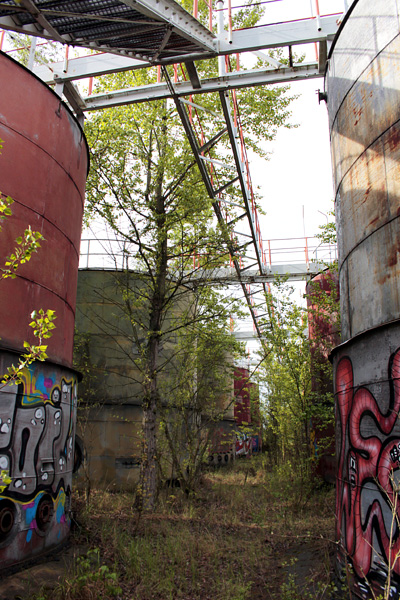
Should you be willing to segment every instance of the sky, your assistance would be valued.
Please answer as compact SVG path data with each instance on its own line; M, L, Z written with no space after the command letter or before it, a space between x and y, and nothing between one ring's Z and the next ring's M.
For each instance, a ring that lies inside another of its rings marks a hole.
M261 218L264 239L269 239L313 236L319 232L319 226L327 222L327 213L333 209L333 190L327 109L324 101L319 105L316 91L324 88L324 82L324 78L292 83L290 93L300 95L291 105L292 116L291 123L298 125L296 129L279 129L276 140L265 145L266 149L272 153L268 162L253 156L251 163L252 183L261 187L262 207L267 214ZM277 0L266 5L265 22L276 22L309 17L316 14L316 0ZM318 0L320 15L342 12L345 6L345 0ZM306 52L306 62L315 60L315 50L313 45L296 47L296 52Z
M262 207L267 216L261 216L263 239L313 236L319 232L318 226L326 223L326 214L333 209L333 190L327 109L325 103L318 104L317 96L315 90L319 88L323 89L323 78L309 81L299 82L291 86L291 93L299 94L299 98L292 103L292 123L300 125L295 129L281 129L278 133L276 140L266 146L272 153L268 162L253 156L251 170L253 183L259 186L262 197Z

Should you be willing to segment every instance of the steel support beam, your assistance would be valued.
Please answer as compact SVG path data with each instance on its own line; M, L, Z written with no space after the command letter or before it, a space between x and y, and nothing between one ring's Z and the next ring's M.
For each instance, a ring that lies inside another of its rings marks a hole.
M213 208L233 262L235 272L243 292L258 336L261 341L262 333L258 321L256 312L252 306L251 297L245 283L241 279L241 269L238 257L238 249L231 239L222 213L218 201L215 200L216 194L212 184L200 152L200 148L197 142L195 133L190 122L187 112L183 104L175 92L174 87L170 79L166 68L163 67L164 76L171 95L174 100L177 110L189 142L209 197L212 201ZM227 123L228 131L229 133L229 126Z
M148 17L169 25L173 31L189 41L194 43L204 50L215 51L216 41L215 35L206 28L195 18L176 2L172 0L122 0L122 3L136 10L142 14Z
M214 285L251 284L263 284L271 282L278 276L284 276L288 278L288 281L298 281L307 280L313 276L326 268L326 263L316 262L308 265L304 263L285 264L273 266L270 271L260 274L258 270L248 270L244 269L240 270L240 275L238 276L236 269L232 267L221 268L213 271L209 276L203 270L199 270L198 277L201 281ZM255 310L266 304L254 306ZM261 293L260 289L257 293ZM196 273L194 277L196 280Z
M0 7L0 28L17 31L23 33L55 40L61 43L72 44L97 50L133 56L142 55L152 61L164 58L169 63L169 50L165 53L161 54L167 44L169 36L173 33L179 38L178 49L171 52L171 56L181 58L193 53L200 54L215 54L217 47L217 37L174 0L116 0L114 7L116 11L124 5L128 6L133 12L148 18L139 22L150 32L162 26L164 30L164 37L158 49L154 47L154 40L146 46L146 39L141 37L142 43L137 43L132 47L123 43L123 39L132 35L132 30L126 31L130 23L132 27L138 26L138 18L124 19L124 31L120 30L121 20L108 14L106 5L103 15L101 3L97 7L98 14L90 15L79 9L78 2L76 11L65 11L62 2L45 3L31 0L16 0L15 5L2 3ZM100 18L104 28L96 36L80 27L74 28L74 24L83 20L94 23L96 28ZM18 17L28 14L32 23L24 24L24 19ZM62 34L67 22L69 34ZM117 39L121 40L120 45L116 44Z
M174 84L175 95L179 98L200 93L219 92L224 92L228 90L264 85L290 83L290 82L322 77L317 62L278 70L270 69L259 69L240 72L236 72L201 82L201 89L194 88L190 82L181 82ZM85 97L86 110L94 110L167 98L171 96L171 91L166 83L159 83Z
M190 55L175 56L169 60L164 59L162 64L185 62L227 54L237 53L289 46L290 47L298 44L311 43L329 40L336 34L338 27L338 15L321 17L321 31L318 31L316 19L305 19L293 22L268 25L232 32L232 43L226 40L214 41L214 48L212 52L195 55ZM33 72L50 85L56 77L68 80L78 79L147 67L154 63L139 59L102 53L95 55L72 59L68 64L68 70L64 73L64 62L62 61L46 66L36 66ZM0 27L7 29L12 29L34 35L40 35L34 27L29 31L17 26L10 17L0 18Z
M240 150L238 142L238 132L237 132L232 119L229 101L229 96L227 99L227 92L220 92L220 99L224 115L234 159L244 202L244 206L247 214L250 228L252 241L255 249L257 262L259 267L260 273L264 274L264 266L262 258L262 251L260 247L253 217L251 205L252 199L251 200L250 190L245 179L245 166L241 159Z

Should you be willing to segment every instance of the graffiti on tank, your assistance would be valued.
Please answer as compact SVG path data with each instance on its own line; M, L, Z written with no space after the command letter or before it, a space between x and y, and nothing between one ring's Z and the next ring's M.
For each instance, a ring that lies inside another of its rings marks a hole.
M77 380L63 377L55 368L53 372L41 365L34 364L25 370L20 385L7 385L0 390L0 560L10 554L9 545L18 539L18 547L22 543L43 546L43 537L50 537L54 543L64 535L69 527L69 507L74 454L74 443L77 391Z
M251 455L252 451L253 442L253 438L245 433L237 432L236 435L236 447L235 449L237 457L241 455L247 456Z
M359 580L357 584L358 591L362 597L369 597L366 579L376 590L381 590L387 575L387 564L393 562L400 549L400 536L396 526L394 538L390 541L390 530L392 518L390 504L395 499L391 476L397 483L400 475L400 436L396 424L400 408L400 348L392 356L389 362L389 404L385 406L386 413L382 411L372 393L365 387L354 388L352 363L348 357L342 358L338 364L336 373L337 419L340 429L340 436L338 440L338 476L336 505L337 527L337 536L347 560L351 561L356 576ZM373 422L374 431L366 438L365 431L361 433L362 420L368 417L369 423ZM393 573L393 583L400 584L400 562L396 561Z

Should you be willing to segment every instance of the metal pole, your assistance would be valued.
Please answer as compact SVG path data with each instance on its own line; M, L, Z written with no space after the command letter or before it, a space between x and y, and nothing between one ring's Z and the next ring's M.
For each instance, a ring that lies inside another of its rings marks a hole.
M68 63L69 51L69 47L68 44L65 48L65 55L63 68L63 72L66 73L67 73L68 69Z
M231 45L232 42L232 11L231 0L228 0L228 32L229 36L228 40Z
M224 0L217 0L217 9L218 13L217 22L217 29L218 37L221 41L224 37ZM218 56L219 76L224 76L226 73L226 69L225 56Z
M33 70L34 61L36 48L37 38L33 36L31 43L30 50L27 68L31 71Z

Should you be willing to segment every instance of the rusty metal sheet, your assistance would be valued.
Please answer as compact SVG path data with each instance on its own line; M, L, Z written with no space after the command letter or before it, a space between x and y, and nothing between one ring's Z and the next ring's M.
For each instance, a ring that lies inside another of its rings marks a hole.
M346 260L346 270L340 273L341 298L346 302L347 319L343 319L342 328L342 339L346 340L370 329L398 319L400 314L400 292L398 284L400 280L400 216L385 226L377 230L356 247Z
M387 199L385 163L382 142L379 138L378 141L361 155L344 178L336 201L340 207L339 212L341 216L339 242L339 252L340 262L343 262L355 246L377 229L389 221L391 217Z
M84 198L84 191L88 165L88 155L86 141L79 126L60 99L28 71L4 55L0 53L0 79L11 83L0 88L0 137L3 141L3 149L0 158L0 191L14 199L13 214L4 224L0 240L0 259L2 263L15 246L14 240L29 226L42 233L45 239L40 250L27 265L22 266L16 279L3 282L0 291L0 304L3 316L0 332L3 345L19 351L23 349L23 341L31 338L27 324L32 309L55 309L57 313L56 327L48 352L50 359L71 366L78 262Z
M334 47L329 59L329 66L327 74L326 87L329 99L329 117L331 127L341 104L354 83L377 55L378 49L382 50L398 33L399 25L398 18L399 0L364 0L356 3L346 23L335 41Z
M344 100L336 116L331 135L332 144L335 156L335 180L338 185L358 156L364 149L369 147L383 132L399 119L400 115L399 107L400 103L400 67L398 59L400 52L400 36L398 35L376 58L363 72L351 88Z

